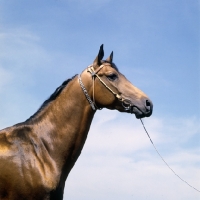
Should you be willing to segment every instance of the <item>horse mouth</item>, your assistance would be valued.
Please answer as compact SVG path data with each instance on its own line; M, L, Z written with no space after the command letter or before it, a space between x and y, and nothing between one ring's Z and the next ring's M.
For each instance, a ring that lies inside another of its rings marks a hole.
M144 112L146 113L143 112L138 108L134 106L135 107L132 107L130 112L135 114L136 118L138 119L151 116L152 112Z
M139 107L133 104L129 99L125 99L122 103L123 111L124 113L124 111L132 114L135 114L136 118L138 119L151 116L153 109L153 105L151 101L147 99L145 102L146 103L142 106L139 106Z

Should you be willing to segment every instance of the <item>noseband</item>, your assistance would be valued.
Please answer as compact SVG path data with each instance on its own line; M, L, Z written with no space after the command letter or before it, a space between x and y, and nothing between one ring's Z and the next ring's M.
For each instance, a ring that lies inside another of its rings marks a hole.
M120 101L122 102L122 105L126 111L130 110L131 112L133 106L130 100L129 99L125 99L119 94L118 94L111 89L99 76L97 73L106 65L102 65L95 71L92 65L87 68L87 72L89 72L90 73L92 77L93 87L93 101L90 97L82 81L80 73L78 76L78 80L81 87L91 107L94 111L98 109L101 110L102 108L97 107L96 103L95 102L95 95L94 90L95 92L95 85L94 83L95 81L96 76L102 84Z

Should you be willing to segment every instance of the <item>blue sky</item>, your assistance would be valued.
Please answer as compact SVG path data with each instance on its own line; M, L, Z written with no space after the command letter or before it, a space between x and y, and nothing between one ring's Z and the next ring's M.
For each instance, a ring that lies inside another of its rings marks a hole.
M143 120L155 144L160 152L173 169L189 183L200 189L200 153L200 99L199 44L199 1L173 0L164 1L130 0L117 1L111 0L48 0L25 0L1 0L0 5L0 112L0 129L25 120L34 113L43 102L64 80L80 72L94 60L101 44L104 43L105 56L109 55L112 50L114 51L114 61L122 73L135 85L147 93L154 103L154 112L152 116ZM142 200L147 199L179 199L183 200L200 198L199 193L190 188L179 180L169 171L156 154L144 132L140 123L133 115L124 114L113 111L103 110L96 113L86 144L80 157L66 183L65 199L81 200L96 199L107 199L111 200L132 199Z

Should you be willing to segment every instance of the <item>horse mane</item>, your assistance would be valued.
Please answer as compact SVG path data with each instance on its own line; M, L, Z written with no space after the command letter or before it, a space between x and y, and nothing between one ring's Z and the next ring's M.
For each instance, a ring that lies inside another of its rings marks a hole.
M73 77L66 80L58 87L56 89L50 96L47 100L45 100L38 110L37 110L35 114L33 114L30 118L26 120L26 122L32 119L43 110L46 106L57 98L63 90L68 84L70 81L74 79L77 75L77 74L73 76Z
M67 84L77 76L77 74L73 76L73 77L66 80L58 87L56 89L52 95L51 93L51 96L46 100L44 102L39 109L39 110L46 106L46 105L57 98L62 91L67 85Z
M77 74L73 76L73 77L66 80L58 87L56 89L50 96L47 100L45 100L38 110L29 118L24 122L27 122L33 120L46 106L57 98L63 90L68 84L70 81L74 79L77 75ZM112 67L118 71L118 69L116 65L112 62L112 63L105 60L103 60L101 61L102 65L104 63L110 63L111 67Z

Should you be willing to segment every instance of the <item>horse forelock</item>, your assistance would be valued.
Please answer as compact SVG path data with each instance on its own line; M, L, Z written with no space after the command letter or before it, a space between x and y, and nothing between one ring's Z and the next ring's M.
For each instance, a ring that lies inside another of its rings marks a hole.
M117 71L119 71L118 68L115 63L107 61L108 60L103 60L102 59L101 64L108 63L109 63L111 67L115 69Z

